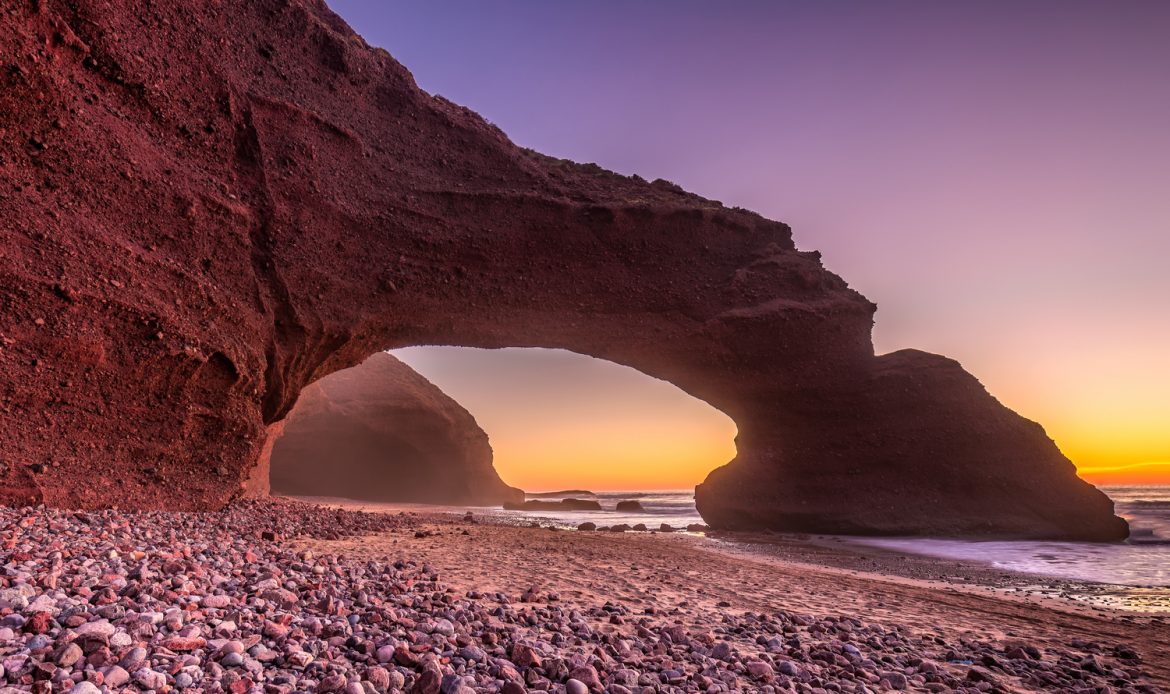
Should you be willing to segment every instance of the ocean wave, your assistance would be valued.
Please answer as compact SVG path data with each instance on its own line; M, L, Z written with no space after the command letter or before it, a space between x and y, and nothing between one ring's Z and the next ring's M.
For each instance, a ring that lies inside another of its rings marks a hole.
M1135 500L1117 501L1116 506L1124 508L1133 507L1143 509L1149 509L1170 510L1170 500L1158 499L1133 499Z

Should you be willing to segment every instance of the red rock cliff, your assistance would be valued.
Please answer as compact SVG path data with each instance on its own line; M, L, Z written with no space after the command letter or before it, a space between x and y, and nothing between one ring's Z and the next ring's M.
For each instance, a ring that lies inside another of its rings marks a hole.
M391 355L379 351L356 367L328 375L303 389L267 459L261 458L261 466L269 466L272 492L284 494L341 497L365 500L469 505L499 505L507 501L524 501L524 491L505 485L492 466L493 454L487 436L471 414L422 376Z
M0 8L0 284L3 288L0 363L0 435L5 444L0 500L60 505L210 508L264 484L256 471L269 426L278 426L305 385L382 349L419 344L562 347L629 365L671 382L728 413L739 424L739 457L698 489L703 514L717 526L970 533L1111 539L1126 533L1109 500L1081 481L1041 430L1004 409L953 363L917 353L874 358L870 338L874 306L821 265L818 253L797 251L787 226L679 190L524 151L474 113L417 89L409 73L384 51L369 47L321 3L310 0L20 0Z

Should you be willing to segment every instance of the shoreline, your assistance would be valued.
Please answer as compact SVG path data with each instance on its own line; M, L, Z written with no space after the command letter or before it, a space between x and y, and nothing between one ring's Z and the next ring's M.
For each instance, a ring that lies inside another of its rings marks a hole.
M1117 614L1148 617L1170 623L1170 587L1133 586L1070 578L1053 574L1020 571L996 566L993 562L952 558L867 544L862 540L838 536L791 536L763 533L711 533L710 537L725 542L731 551L742 551L752 555L771 555L789 563L862 573L875 577L896 577L944 588L986 590L1007 598L1036 598L1056 609L1090 610Z
M767 542L754 542L746 535L702 537L686 533L618 533L560 530L497 522L499 517L465 509L396 505L428 529L426 537L386 544L373 537L337 543L312 544L318 549L361 558L415 551L444 573L447 580L465 589L514 590L530 584L583 598L612 599L616 595L646 600L649 592L632 587L629 581L604 572L626 561L632 568L644 562L667 575L672 556L679 571L687 564L708 567L705 572L688 571L670 595L682 590L689 604L704 605L711 615L719 615L722 601L735 605L735 599L715 600L706 585L738 585L744 590L727 593L737 595L773 583L760 598L741 601L750 609L798 608L821 614L842 614L910 628L966 634L992 640L1036 638L1052 649L1114 637L1151 656L1170 652L1170 615L1151 614L1087 604L1075 599L1085 584L926 556L906 557L888 550L851 544L835 538L787 541L768 534ZM1159 687L1170 687L1170 665L1159 655L1142 663ZM574 581L554 577L578 571L601 558L610 562Z
M632 534L693 537L713 543L715 547L737 557L771 557L783 562L822 569L835 569L866 574L874 578L900 578L919 581L939 588L988 590L1006 597L1030 597L1046 601L1055 609L1093 610L1164 619L1170 625L1170 586L1143 587L1122 585L998 567L989 561L951 558L870 544L862 537L779 533L773 532L711 531L695 533L678 528L668 534L652 528ZM435 516L455 520L471 512L479 522L514 527L546 529L553 526L564 532L597 532L608 536L607 531L580 531L559 519L536 512L527 513L503 512L497 507L485 507L369 502L329 497L288 497L308 503L370 512L413 513L425 518Z

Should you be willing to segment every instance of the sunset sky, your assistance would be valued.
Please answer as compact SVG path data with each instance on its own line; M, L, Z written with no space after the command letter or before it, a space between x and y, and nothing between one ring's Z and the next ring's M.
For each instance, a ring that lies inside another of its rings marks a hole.
M1170 481L1170 40L1170 2L742 2L399 2L335 0L330 4L372 43L386 48L412 71L422 88L476 109L522 146L652 179L663 177L726 204L744 206L793 225L798 246L823 251L824 262L879 305L874 339L879 353L910 346L955 356L1006 404L1042 424L1091 480ZM584 462L561 465L562 475L530 480L508 467L519 460L610 460L612 440L621 440L649 470L699 468L677 450L713 452L707 468L726 461L726 445L703 437L728 437L716 415L701 426L682 414L673 428L664 405L628 408L621 428L570 443L550 436L512 441L529 430L504 422L534 416L530 393L468 378L507 360L519 378L527 359L539 373L542 358L466 352L461 356L433 354L423 371L471 409L492 435L505 479L531 488L583 484ZM566 367L563 390L543 388L553 404L536 409L582 428L623 398L619 385L584 396L565 395L597 374ZM447 382L443 370L464 379L462 391ZM636 401L636 375L621 380ZM682 431L694 443L670 447Z
M489 433L498 472L505 481L531 491L583 488L593 490L682 489L692 487L714 467L729 461L734 455L735 424L724 414L669 384L623 366L561 350L529 349L479 350L448 347L419 347L394 352L472 412L483 429Z

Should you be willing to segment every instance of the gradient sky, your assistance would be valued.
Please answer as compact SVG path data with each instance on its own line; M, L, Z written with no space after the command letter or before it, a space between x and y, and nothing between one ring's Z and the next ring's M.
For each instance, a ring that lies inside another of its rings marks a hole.
M1009 406L1045 425L1064 451L1096 481L1170 480L1170 349L1170 2L686 2L547 2L335 0L331 5L373 44L383 46L411 70L422 87L479 111L525 147L650 178L662 177L730 205L742 205L793 225L799 247L822 250L826 265L880 305L874 339L879 353L910 346L955 356ZM490 369L492 357L471 353L461 358ZM521 406L503 396L492 405L505 413Z
M479 424L489 434L497 469L503 480L533 492L575 488L598 490L684 489L695 486L713 468L733 458L736 427L729 417L669 384L624 366L562 350L536 349L481 350L453 347L417 347L394 351L395 355L415 368L474 414Z

